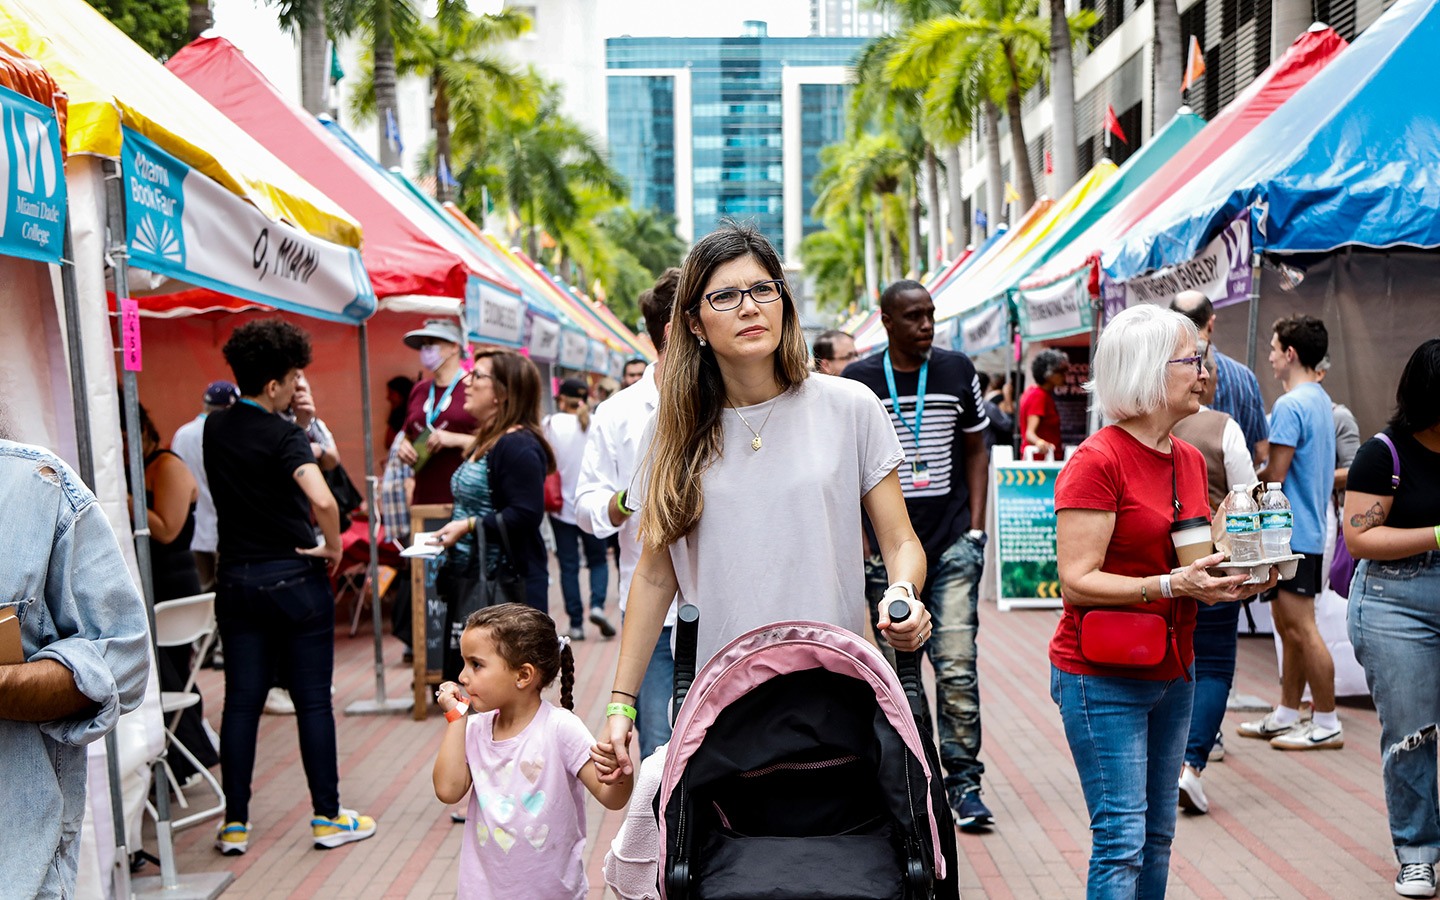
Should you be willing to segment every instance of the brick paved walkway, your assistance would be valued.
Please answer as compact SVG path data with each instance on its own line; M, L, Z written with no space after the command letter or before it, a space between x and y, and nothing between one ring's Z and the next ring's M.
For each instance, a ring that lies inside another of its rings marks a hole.
M211 848L215 829L207 822L179 834L176 844L181 871L230 869L237 876L224 898L453 898L461 831L432 793L430 771L443 728L434 706L423 724L407 716L338 718L342 801L379 819L379 832L367 841L325 853L312 849L308 828L310 809L292 718L266 716L262 722L252 813L254 828L250 853L238 858L221 857ZM1227 758L1206 771L1211 814L1179 821L1169 892L1171 898L1360 898L1393 896L1389 883L1395 873L1385 820L1379 765L1379 727L1374 711L1347 706L1340 709L1348 744L1342 752L1284 753L1233 736L1239 714L1226 715ZM960 835L962 889L967 898L1082 898L1089 844L1083 799L1054 706L1049 698L1045 646L1055 622L1055 611L999 612L991 605L982 611L981 678L987 798L999 825L984 836ZM619 642L599 640L577 644L577 710L592 728L600 725ZM337 629L336 709L373 694L372 635L364 628L353 640ZM1273 645L1268 637L1241 640L1237 690L1273 701L1277 694ZM606 897L599 866L621 817L590 803L588 857L592 900ZM389 693L401 697L409 686L409 669L400 665L400 643L386 637ZM206 672L200 684L217 727L224 684L218 673ZM563 610L556 586L551 610Z

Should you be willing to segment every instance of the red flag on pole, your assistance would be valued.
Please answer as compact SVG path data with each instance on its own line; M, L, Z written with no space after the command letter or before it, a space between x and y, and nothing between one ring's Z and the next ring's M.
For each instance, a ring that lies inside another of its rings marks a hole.
M1045 174L1050 175L1054 173L1054 166L1052 152L1048 150L1044 153L1045 167Z
M1182 94L1189 90L1192 85L1206 70L1202 51L1197 37L1193 34L1187 56L1187 62L1184 77L1182 81Z
M1128 141L1121 127L1112 105L1107 104L1105 122L1105 128L1108 132L1112 133L1121 141L1128 145Z

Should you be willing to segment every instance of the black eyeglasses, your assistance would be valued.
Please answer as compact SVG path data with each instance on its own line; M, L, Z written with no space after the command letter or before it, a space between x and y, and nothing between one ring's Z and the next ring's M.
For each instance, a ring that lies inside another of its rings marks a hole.
M1168 360L1166 364L1193 364L1196 371L1197 377L1203 373L1203 354L1193 356Z
M733 288L718 290L704 295L704 299L709 302L713 310L720 312L732 310L740 306L747 294L757 303L768 303L779 299L783 293L783 282L778 280L761 281L747 289L737 289Z

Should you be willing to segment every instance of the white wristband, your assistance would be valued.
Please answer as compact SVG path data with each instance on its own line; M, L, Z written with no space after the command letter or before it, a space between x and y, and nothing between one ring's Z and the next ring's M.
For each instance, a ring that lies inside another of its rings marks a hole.
M1167 573L1160 576L1160 588L1162 597L1167 598L1173 598L1171 579L1171 575Z

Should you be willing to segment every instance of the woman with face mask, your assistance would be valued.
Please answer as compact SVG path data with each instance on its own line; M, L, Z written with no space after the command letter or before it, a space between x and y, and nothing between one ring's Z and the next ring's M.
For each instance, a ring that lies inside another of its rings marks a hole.
M410 394L403 431L407 439L397 450L400 461L415 467L413 504L448 504L453 502L450 482L478 428L478 423L465 409L465 391L461 384L463 372L460 364L462 336L457 322L446 319L429 319L420 329L406 333L404 340L406 345L419 351L420 363L431 376L416 383Z

